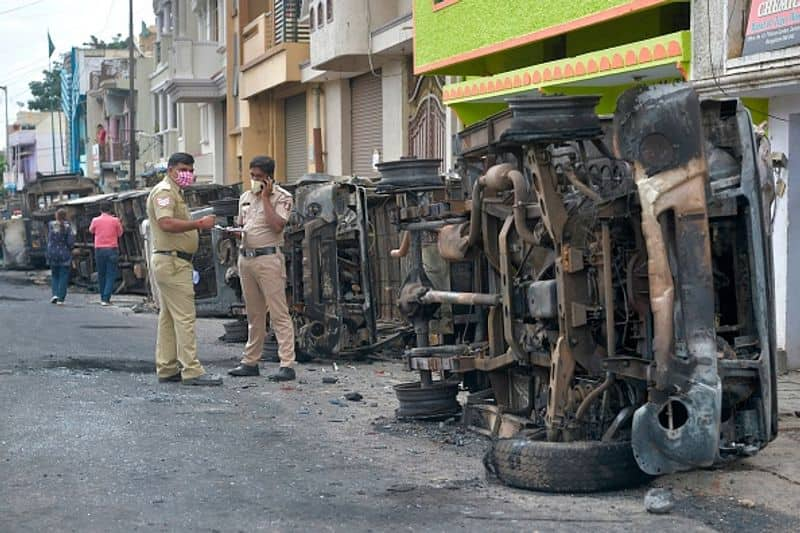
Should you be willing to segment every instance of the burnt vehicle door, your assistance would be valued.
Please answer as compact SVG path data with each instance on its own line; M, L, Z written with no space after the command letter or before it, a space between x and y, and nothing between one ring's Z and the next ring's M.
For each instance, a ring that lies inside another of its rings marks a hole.
M762 182L771 178L759 174L755 139L748 111L736 101L696 103L697 96L689 89L663 88L628 92L620 99L616 120L615 149L619 156L632 162L642 208L642 226L649 258L650 296L654 327L653 344L654 373L646 404L638 409L633 420L633 447L639 465L649 473L671 472L689 467L710 465L721 456L753 454L777 434L777 412L774 333L770 252L762 210Z

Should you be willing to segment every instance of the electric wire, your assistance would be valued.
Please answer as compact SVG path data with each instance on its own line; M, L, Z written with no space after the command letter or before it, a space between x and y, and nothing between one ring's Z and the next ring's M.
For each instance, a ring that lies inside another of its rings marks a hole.
M45 0L34 0L34 1L21 5L1 11L0 12L0 16L5 14L10 13L24 9L35 5L43 2Z

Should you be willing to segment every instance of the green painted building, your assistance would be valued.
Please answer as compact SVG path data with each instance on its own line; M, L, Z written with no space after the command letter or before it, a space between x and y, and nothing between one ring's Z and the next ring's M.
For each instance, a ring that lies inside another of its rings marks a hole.
M505 108L504 99L513 96L541 94L602 94L599 113L612 112L618 95L633 84L690 79L691 60L690 2L666 0L582 0L578 2L559 0L414 0L414 51L415 73L456 76L458 81L445 85L443 92L444 102L452 108L467 126Z

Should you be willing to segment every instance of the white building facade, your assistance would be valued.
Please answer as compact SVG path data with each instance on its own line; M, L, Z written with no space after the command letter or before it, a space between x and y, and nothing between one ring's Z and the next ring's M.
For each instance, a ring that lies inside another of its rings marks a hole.
M709 2L692 2L693 59L692 74L693 84L702 95L717 97L740 97L749 108L756 124L763 124L771 146L774 176L774 194L772 240L774 270L775 318L779 364L789 368L800 368L800 299L793 295L800 294L800 272L791 267L800 261L800 185L795 184L800 178L800 26L782 23L800 19L800 10L791 2L779 3L756 0L741 2L716 0ZM760 31L768 27L774 28L771 32Z
M225 0L154 0L153 6L156 17L155 69L150 76L150 90L152 94L155 136L162 165L166 164L169 155L178 151L190 153L195 157L195 171L199 181L224 183L226 85L225 78Z

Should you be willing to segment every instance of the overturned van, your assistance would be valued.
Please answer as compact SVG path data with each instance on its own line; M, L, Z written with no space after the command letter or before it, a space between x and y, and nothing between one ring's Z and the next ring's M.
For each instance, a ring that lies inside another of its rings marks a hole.
M509 110L468 128L459 135L459 190L407 191L397 205L414 205L397 217L419 269L405 278L399 304L417 333L417 345L406 353L410 369L419 371L420 381L397 387L401 413L413 416L450 415L461 407L454 401L459 382L470 391L463 418L472 428L496 438L484 464L504 482L518 487L555 491L587 491L620 488L650 476L685 470L756 453L777 435L777 416L772 284L766 208L761 188L772 180L759 162L749 111L737 101L702 100L686 84L632 88L620 97L614 117L597 117L595 96L547 97L509 100ZM434 283L421 254L425 242L433 242L449 264L446 282ZM429 324L451 320L450 333L433 343Z

